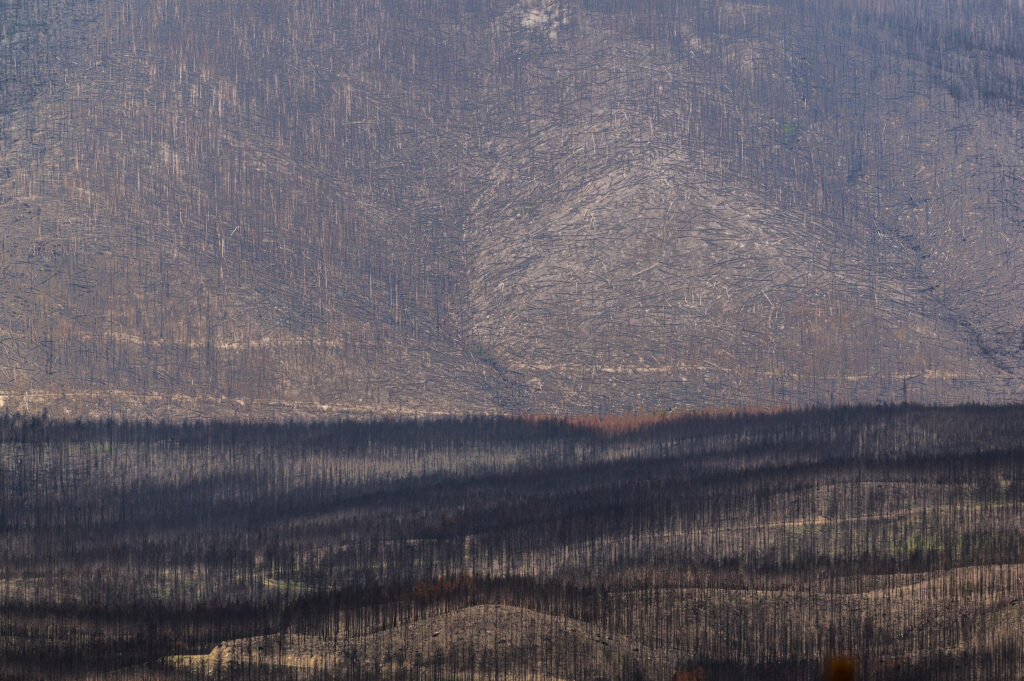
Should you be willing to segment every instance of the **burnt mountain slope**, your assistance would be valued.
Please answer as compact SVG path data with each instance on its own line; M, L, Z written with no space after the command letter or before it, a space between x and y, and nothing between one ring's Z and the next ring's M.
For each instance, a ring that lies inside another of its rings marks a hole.
M977 3L845 0L825 8L804 0L752 3L587 0L213 2L56 0L37 3L0 2L0 396L13 408L72 414L299 416L393 412L608 410L895 400L1018 400L1024 387L1024 136L1020 116L1024 90L1024 9L1010 0Z

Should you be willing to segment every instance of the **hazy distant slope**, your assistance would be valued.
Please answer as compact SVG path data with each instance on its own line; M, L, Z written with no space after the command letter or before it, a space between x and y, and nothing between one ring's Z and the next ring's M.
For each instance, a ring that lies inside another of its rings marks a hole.
M15 234L20 247L44 249L54 272L48 301L24 305L16 316L35 320L14 344L32 355L22 361L27 376L10 390L81 391L84 404L110 390L175 396L175 407L245 411L252 399L319 411L382 409L488 409L488 395L479 393L479 368L468 374L451 322L458 239L448 209L431 198L447 194L445 187L405 185L405 165L431 161L417 148L402 150L406 135L388 133L400 106L388 107L362 85L365 79L386 93L395 89L360 61L375 18L360 18L360 9L329 3L294 8L261 4L141 4L105 20L104 40L97 40L69 86L56 95L25 103L32 117L56 128L60 110L73 133L43 135L48 144L36 158L21 154L34 186L7 190L28 196L28 203L9 206L11 223L32 206L46 211L38 231L29 225ZM431 386L454 384L460 388L441 403ZM38 289L29 279L29 261L14 283ZM316 36L314 25L330 32Z
M743 166L750 155L808 166L831 142L779 138L812 135L795 122L787 133L756 129L775 99L800 98L788 78L767 92L773 101L762 100L760 92L730 93L713 69L735 57L752 72L759 58L770 73L790 58L770 46L730 45L723 55L695 55L704 43L694 36L689 57L677 57L660 42L623 41L610 51L617 16L576 15L578 40L552 45L528 77L548 93L584 73L588 79L580 95L565 94L555 111L541 93L534 104L541 123L520 144L504 143L496 156L518 160L514 167L495 162L503 174L473 219L475 332L508 359L544 397L558 398L615 409L634 402L652 408L681 399L692 404L807 400L873 400L900 397L904 376L918 376L912 388L919 397L962 395L980 389L993 370L988 361L976 364L979 348L930 290L915 253L906 248L900 235L865 216L841 216L792 195L810 190L781 172L766 178ZM740 138L754 141L731 156L720 138L702 131L732 111L745 111L734 124ZM544 329L542 334L515 334L518 328ZM694 35L694 29L684 22L679 33ZM719 156L707 155L700 146L710 146ZM764 186L776 182L776 197ZM643 94L660 90L656 100Z
M675 406L885 400L1005 400L1020 394L1024 369L1024 213L1019 196L1024 136L1014 105L1022 95L1021 9L1007 0L959 9L955 3L812 3L538 2L106 2L4 4L3 130L0 392L14 406L160 415L659 408Z

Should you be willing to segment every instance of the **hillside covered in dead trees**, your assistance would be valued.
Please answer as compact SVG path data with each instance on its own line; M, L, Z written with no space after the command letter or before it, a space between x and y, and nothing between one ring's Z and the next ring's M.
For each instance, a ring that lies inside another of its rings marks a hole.
M1024 128L1024 10L1017 0L775 0L752 4L701 0L260 0L242 3L207 0L5 0L0 3L0 400L13 409L70 416L263 417L455 412L563 412L899 401L938 402L1018 400L1024 389Z
M1024 675L1024 409L1017 407L877 407L718 417L681 415L654 421L479 418L301 424L63 422L0 414L0 678L22 681L410 681L416 680L821 681L826 659L844 659L867 681L988 681Z

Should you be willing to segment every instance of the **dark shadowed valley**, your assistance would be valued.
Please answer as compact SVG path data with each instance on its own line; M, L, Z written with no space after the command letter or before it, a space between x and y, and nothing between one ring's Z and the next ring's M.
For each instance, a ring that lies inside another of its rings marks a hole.
M11 417L0 420L0 532L0 667L7 678L160 679L699 679L820 679L826 658L847 655L866 679L949 681L1019 678L1024 670L1024 524L1024 414L1020 408L933 409L882 407L766 415L678 416L642 422L492 419L244 426L221 423L187 426L64 423Z

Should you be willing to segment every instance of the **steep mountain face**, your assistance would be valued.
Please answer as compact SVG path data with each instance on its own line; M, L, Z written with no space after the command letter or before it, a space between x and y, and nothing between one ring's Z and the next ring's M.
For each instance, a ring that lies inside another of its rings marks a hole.
M258 2L54 0L36 3L0 2L0 395L8 407L73 415L290 417L378 412L575 411L783 405L830 402L1012 400L1024 393L1024 126L1024 8L1014 0L915 2L911 0L740 3L601 0L394 0Z

